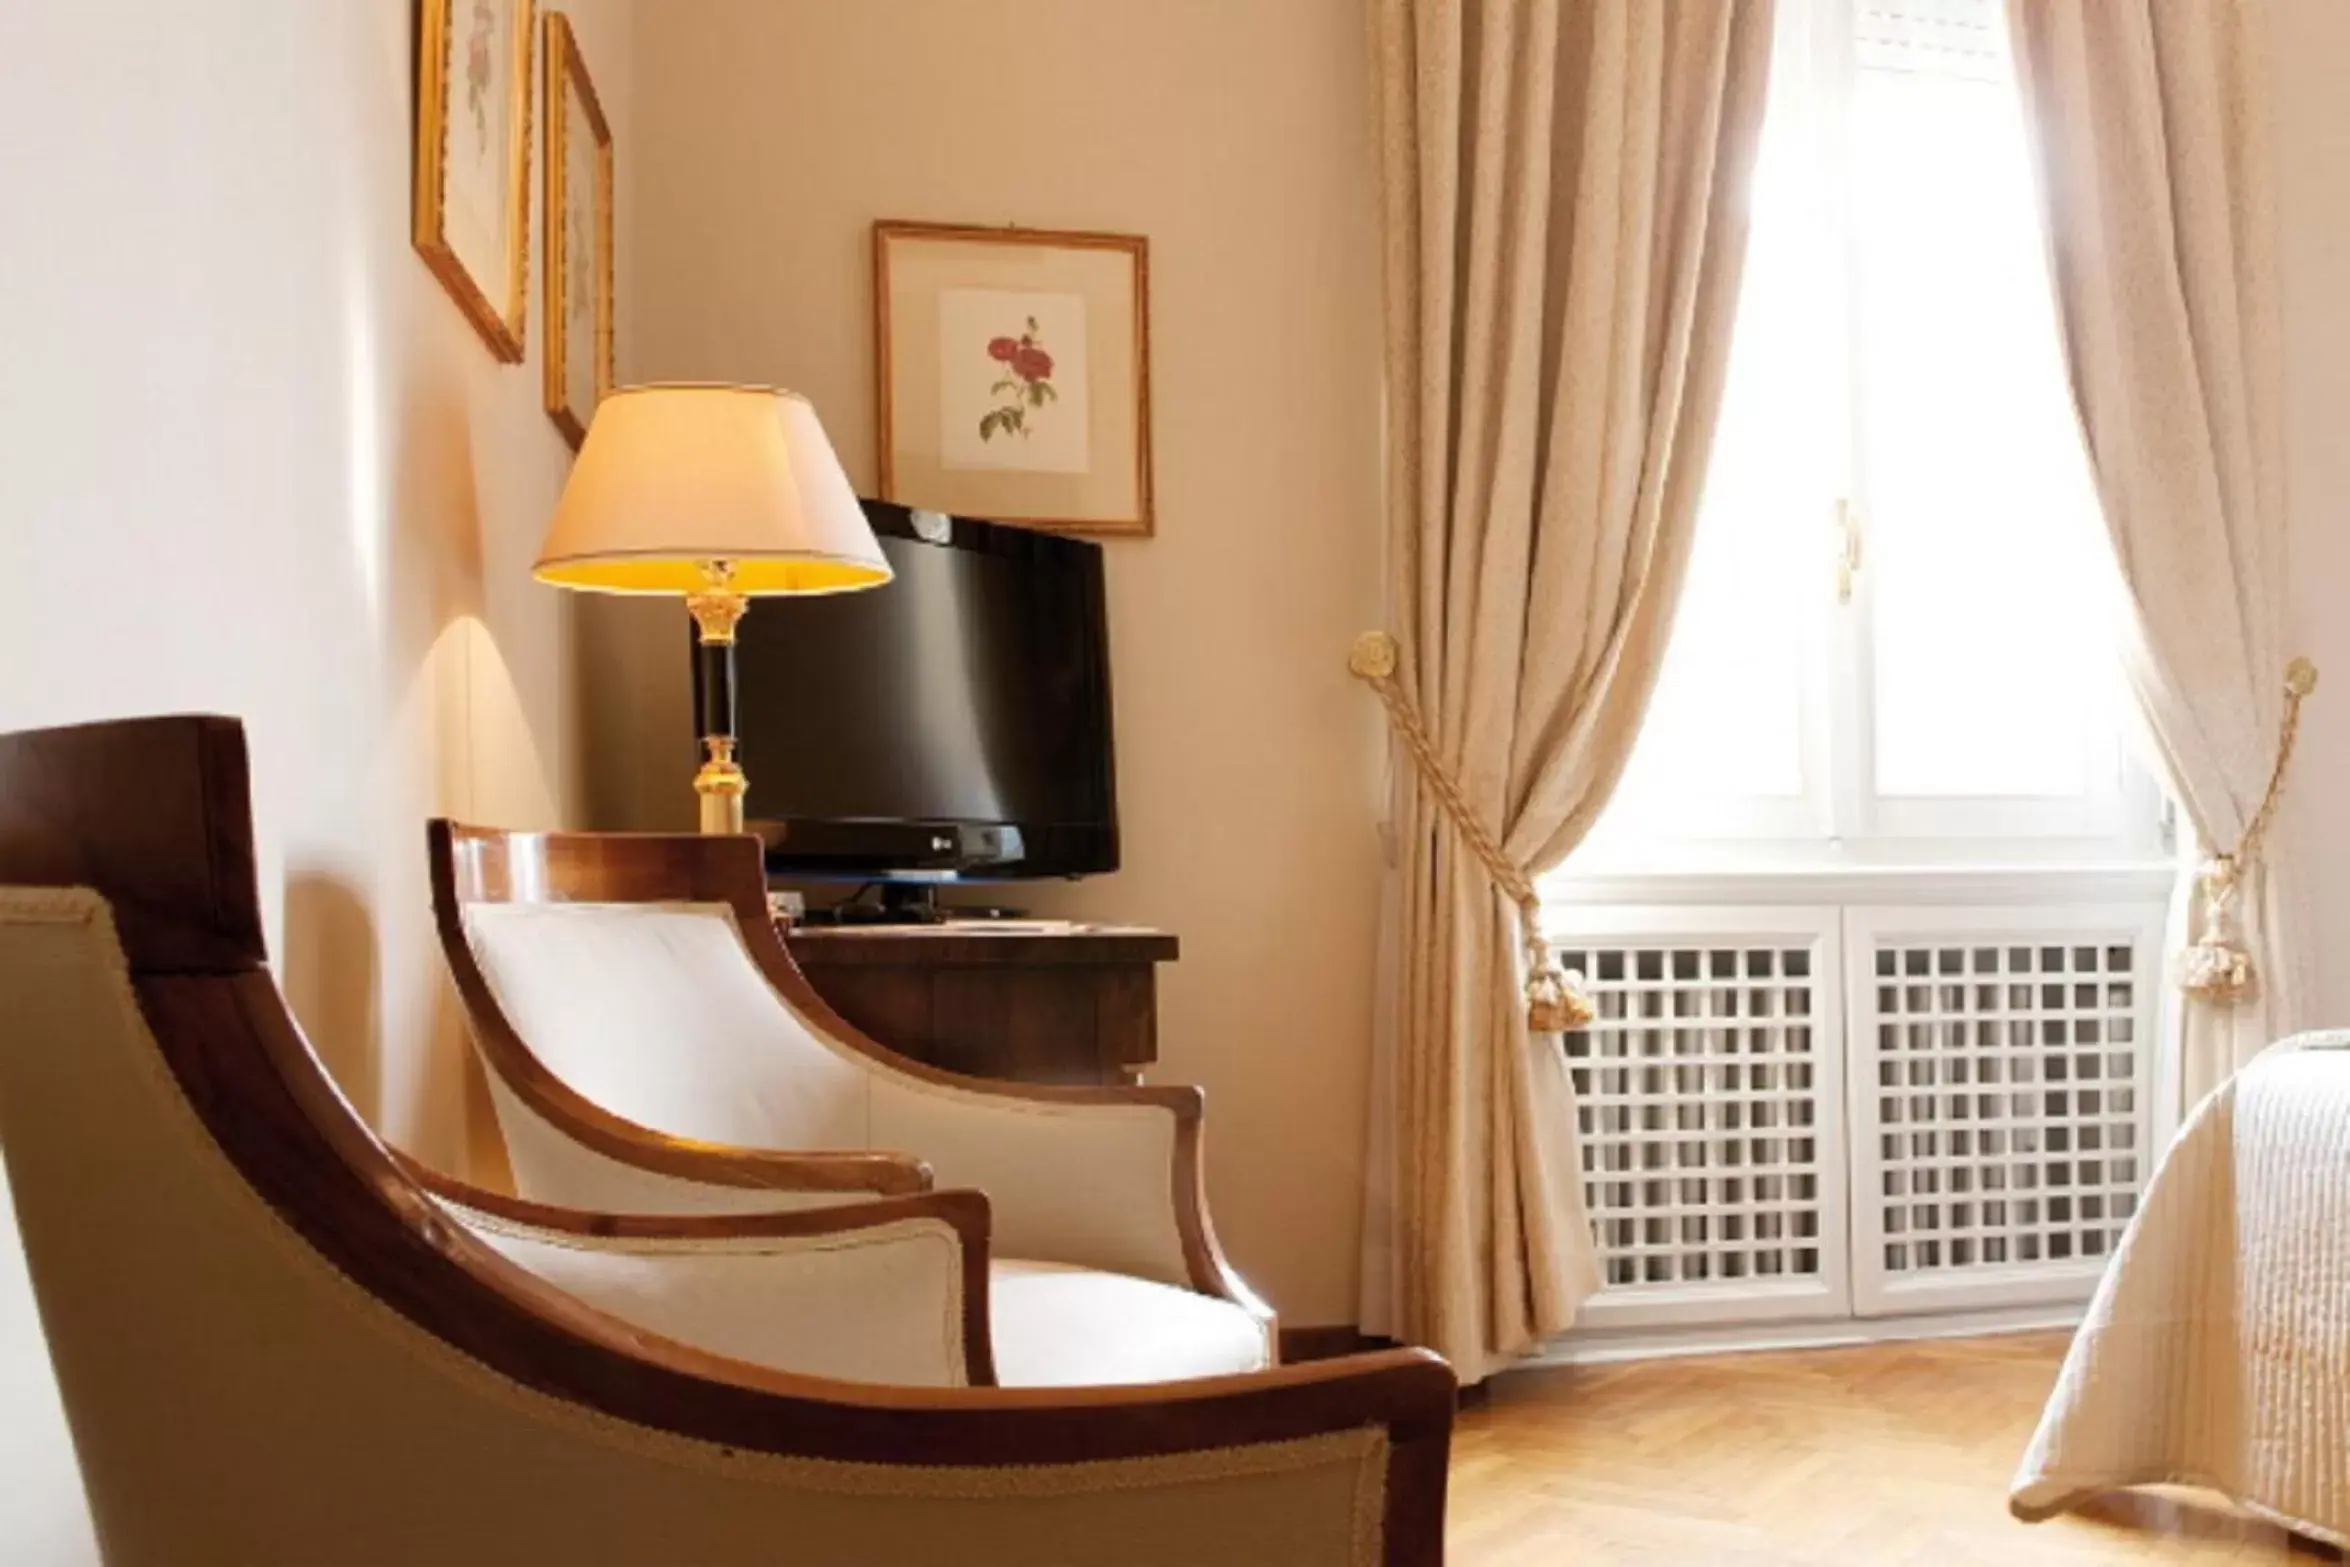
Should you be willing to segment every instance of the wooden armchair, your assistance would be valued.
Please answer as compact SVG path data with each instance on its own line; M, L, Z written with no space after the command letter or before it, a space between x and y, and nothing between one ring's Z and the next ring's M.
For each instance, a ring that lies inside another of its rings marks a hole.
M348 1110L301 1037L265 965L240 728L225 719L169 718L0 737L0 1136L35 1289L103 1549L110 1563L912 1563L1436 1563L1454 1382L1435 1358L1412 1351L1163 1386L1070 1391L882 1386L815 1378L742 1359L763 1345L697 1346L691 1313L662 1330L632 1324L517 1263L511 1253L573 1237L619 1248L747 1241L784 1290L834 1259L824 1237L871 1237L881 1255L984 1257L980 1199L947 1192L784 1214L627 1218L571 1214L421 1182Z
M565 1207L709 1213L924 1191L936 1180L987 1194L998 1255L988 1270L993 1366L1005 1386L1157 1382L1262 1369L1277 1362L1274 1318L1226 1264L1206 1209L1201 1169L1202 1097L1193 1087L1049 1087L961 1077L897 1055L836 1014L808 984L771 924L758 845L750 837L512 833L433 822L428 835L439 933L484 1062L521 1195Z

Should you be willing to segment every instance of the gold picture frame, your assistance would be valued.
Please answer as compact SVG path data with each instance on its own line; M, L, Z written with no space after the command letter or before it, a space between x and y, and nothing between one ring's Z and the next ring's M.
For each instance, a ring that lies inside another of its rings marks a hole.
M519 363L524 357L527 303L529 189L535 0L419 0L412 232L414 246L501 363Z
M546 259L543 274L547 339L543 368L547 412L576 450L583 442L596 406L614 385L614 176L612 131L566 15L549 12L545 21L546 137L544 172ZM587 295L578 294L582 264L590 273ZM573 188L576 180L592 187L585 192Z
M1051 531L1148 537L1154 530L1149 378L1148 241L1141 235L882 221L873 228L879 486L884 499Z

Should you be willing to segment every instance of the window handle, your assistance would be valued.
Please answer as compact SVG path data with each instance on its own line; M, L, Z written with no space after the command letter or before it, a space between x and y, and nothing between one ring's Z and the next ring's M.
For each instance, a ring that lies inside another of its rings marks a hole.
M1859 514L1849 498L1839 498L1835 505L1836 554L1835 575L1837 600L1839 604L1849 604L1852 599L1855 579L1862 565L1862 535Z

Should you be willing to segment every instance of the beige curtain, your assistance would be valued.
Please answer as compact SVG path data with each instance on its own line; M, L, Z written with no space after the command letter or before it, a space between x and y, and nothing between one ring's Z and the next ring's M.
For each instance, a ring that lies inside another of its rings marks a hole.
M2074 395L2135 613L2132 679L2175 786L2203 846L2232 849L2262 799L2282 714L2287 610L2275 218L2258 0L2010 0L2011 30L2039 163L2052 268ZM2240 899L2244 943L2261 981L2256 996L2230 1005L2186 999L2168 1112L2194 1102L2267 1043L2297 1027L2306 978L2280 865L2252 866Z
M1621 771L1652 687L1682 579L1724 372L1771 50L1771 0L1381 0L1377 21L1386 186L1391 622L1403 652L1400 677L1470 802L1520 867L1555 866L1590 828ZM1440 1350L1472 1381L1568 1326L1601 1277L1582 1197L1571 1091L1556 1038L1529 1035L1522 998L1519 917L1406 764L1398 770L1382 1058L1375 1076L1364 1324Z

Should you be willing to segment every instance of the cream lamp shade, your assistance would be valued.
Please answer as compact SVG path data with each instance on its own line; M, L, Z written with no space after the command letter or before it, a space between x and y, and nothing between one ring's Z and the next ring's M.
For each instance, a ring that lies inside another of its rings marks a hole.
M598 407L533 569L539 579L562 587L616 593L685 595L711 586L710 563L730 565L725 587L742 595L829 593L878 586L893 575L810 402L799 394L770 388L705 385L651 385L616 390Z
M881 586L894 575L810 403L798 394L769 388L702 385L652 385L618 390L600 404L551 522L533 573L543 581L574 590L681 596L699 631L697 698L705 759L694 780L703 832L742 833L748 780L737 758L735 676L736 629L750 596L836 593Z

